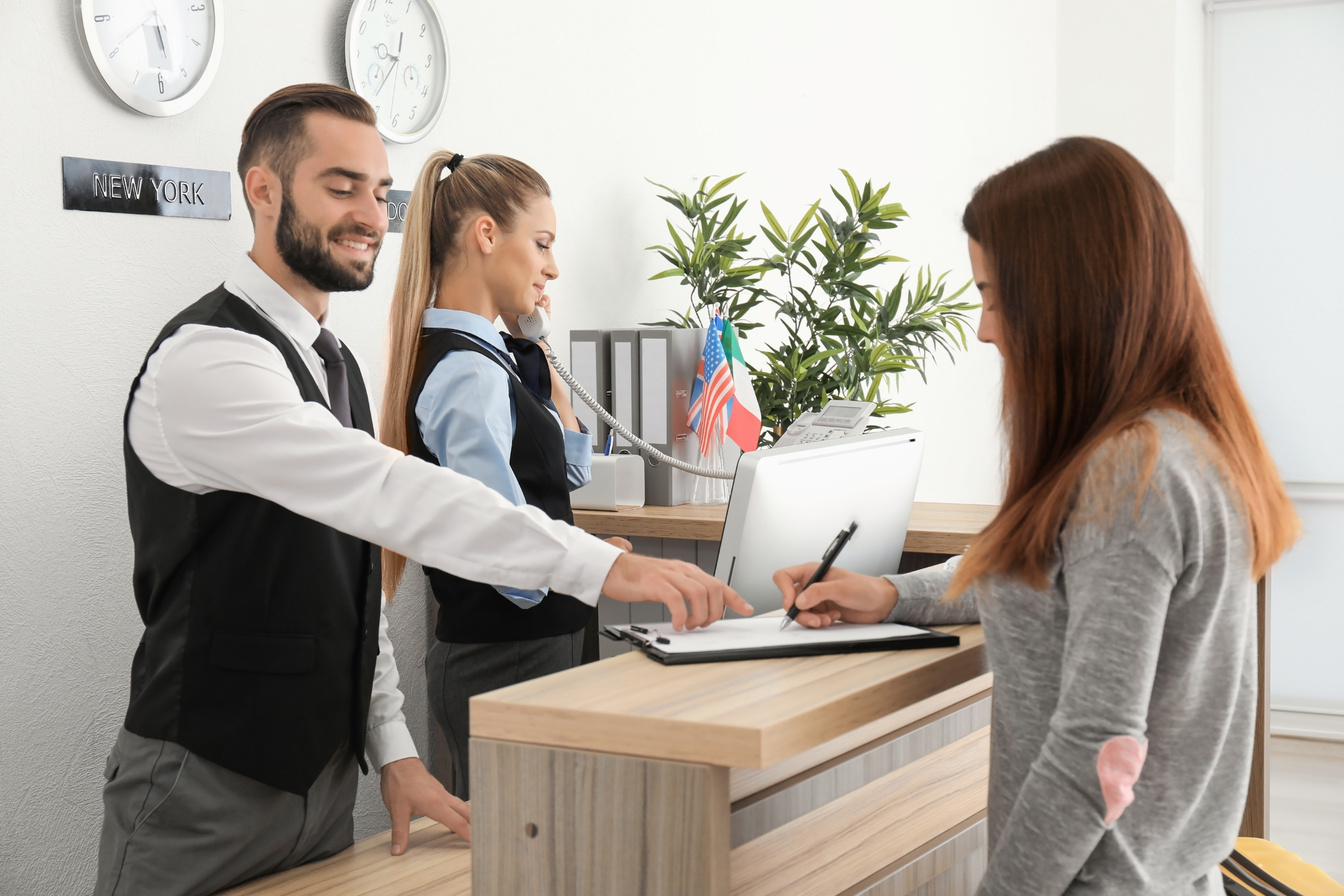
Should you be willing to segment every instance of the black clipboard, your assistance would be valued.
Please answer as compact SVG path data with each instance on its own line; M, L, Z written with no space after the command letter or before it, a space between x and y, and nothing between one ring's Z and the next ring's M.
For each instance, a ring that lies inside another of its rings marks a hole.
M673 665L819 655L931 648L956 647L960 645L959 636L916 626L900 625L901 634L862 640L810 643L805 641L784 645L716 650L668 650L658 641L668 623L643 625L607 625L600 630L605 637L632 644L652 659L665 665ZM776 626L783 617L766 617ZM678 636L670 633L669 638Z

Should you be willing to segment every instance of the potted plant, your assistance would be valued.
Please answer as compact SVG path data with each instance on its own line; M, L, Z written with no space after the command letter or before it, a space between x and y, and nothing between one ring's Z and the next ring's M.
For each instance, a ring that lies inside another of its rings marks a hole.
M960 300L970 281L948 294L947 273L934 277L929 269L902 272L887 291L871 281L889 265L907 260L881 251L879 231L894 229L907 214L899 203L884 203L890 184L874 190L870 180L861 188L843 168L846 191L830 188L840 209L826 209L819 198L789 230L763 202L760 207L764 218L761 232L776 251L760 258L745 255L756 237L742 235L734 225L747 202L725 190L740 174L713 183L706 177L692 195L657 184L666 193L658 197L678 208L688 225L680 231L668 220L672 245L649 247L674 266L649 279L677 277L692 290L688 311L658 324L703 327L704 316L717 308L743 334L762 325L745 317L762 302L771 306L784 331L784 339L761 350L764 367L749 366L762 417L761 445L772 444L803 412L819 410L830 399L874 401L877 417L907 412L911 407L883 396L883 387L901 372L914 370L924 379L926 360L940 349L955 360L954 349L966 347L967 313L980 306Z

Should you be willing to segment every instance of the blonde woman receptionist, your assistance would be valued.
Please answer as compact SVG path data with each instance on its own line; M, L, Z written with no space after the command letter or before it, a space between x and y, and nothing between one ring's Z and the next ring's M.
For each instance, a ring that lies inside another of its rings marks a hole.
M1256 712L1256 581L1297 536L1297 519L1236 380L1199 280L1181 222L1160 185L1131 154L1105 140L1069 137L1011 166L978 187L964 212L972 269L984 300L978 337L997 346L1003 357L1003 424L1008 448L1006 492L997 515L957 566L875 578L833 569L822 583L797 595L815 563L782 570L774 576L789 607L797 600L803 625L889 620L922 624L981 621L995 682L988 805L988 861L979 896L1083 894L1181 896L1224 892L1217 866L1233 848L1246 799Z
M423 166L410 203L389 327L392 341L382 433L387 444L481 481L518 505L532 504L557 521L573 522L568 492L590 480L591 436L581 431L564 388L538 346L494 329L497 317L516 335L518 315L549 307L546 284L560 275L551 250L557 233L547 181L525 163L495 154L471 157L439 151ZM581 662L585 628L594 608L574 597L545 589L523 590L426 568L439 608L436 637L425 659L431 708L448 741L454 771L453 792L465 800L469 795L469 697L573 667ZM385 588L392 594L404 568L403 558L385 556ZM628 551L631 545L622 539L607 539Z

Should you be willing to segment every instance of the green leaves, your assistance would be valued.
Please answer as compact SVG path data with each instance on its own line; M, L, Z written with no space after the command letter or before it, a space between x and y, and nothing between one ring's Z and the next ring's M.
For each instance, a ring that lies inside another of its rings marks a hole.
M872 281L886 266L907 260L882 251L880 231L893 230L908 214L899 202L884 202L891 184L875 188L870 180L861 185L843 168L843 185L829 188L839 207L825 208L818 198L789 229L763 201L759 206L764 220L760 231L773 251L757 258L746 255L755 239L738 231L736 222L746 204L727 188L743 175L703 179L690 195L653 182L663 193L658 197L679 210L685 227L667 221L671 244L651 247L672 267L650 276L651 280L677 277L692 290L688 310L656 325L705 327L709 311L719 307L740 333L763 326L744 317L764 301L785 333L783 340L760 351L765 366L749 368L763 415L762 444L771 444L803 412L820 409L830 399L875 401L877 417L909 412L909 406L882 397L885 385L905 371L916 371L923 379L928 358L941 351L955 361L954 350L967 348L968 312L980 306L959 301L971 282L948 294L947 272L935 278L927 268L903 272L886 292Z
M771 443L803 412L820 409L829 399L859 399L877 402L878 417L907 412L909 406L883 398L882 393L890 379L912 369L923 377L928 356L941 348L950 358L955 347L965 348L966 312L978 306L957 302L966 286L947 296L944 281L920 269L912 289L906 273L885 293L871 280L887 265L907 260L881 250L880 231L895 229L908 214L900 203L884 202L890 184L875 189L869 180L861 186L848 171L841 169L844 185L830 187L839 209L824 208L818 199L788 233L765 203L760 204L766 222L761 231L778 253L760 261L782 277L788 289L763 295L784 326L785 340L762 351L766 366L751 370L762 412L765 443Z
M672 244L647 247L658 254L673 267L650 276L654 280L680 276L682 284L691 288L691 305L676 326L706 327L709 311L720 308L742 334L762 324L742 320L743 316L761 301L756 285L765 271L771 269L769 263L744 263L744 256L755 237L739 233L734 223L747 203L725 189L740 177L740 173L719 180L711 185L712 178L704 178L695 193L687 194L650 181L665 192L658 197L678 210L686 222L680 229L670 220L666 223Z

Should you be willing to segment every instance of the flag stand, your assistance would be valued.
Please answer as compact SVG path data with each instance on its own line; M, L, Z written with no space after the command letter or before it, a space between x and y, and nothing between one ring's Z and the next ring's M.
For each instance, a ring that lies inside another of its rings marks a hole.
M719 505L728 503L732 485L732 480L696 476L691 502L695 505ZM723 437L722 427L718 426L712 431L710 444L707 452L702 455L701 465L709 469L728 472L731 468L729 466L728 450ZM736 456L730 459L735 466Z

